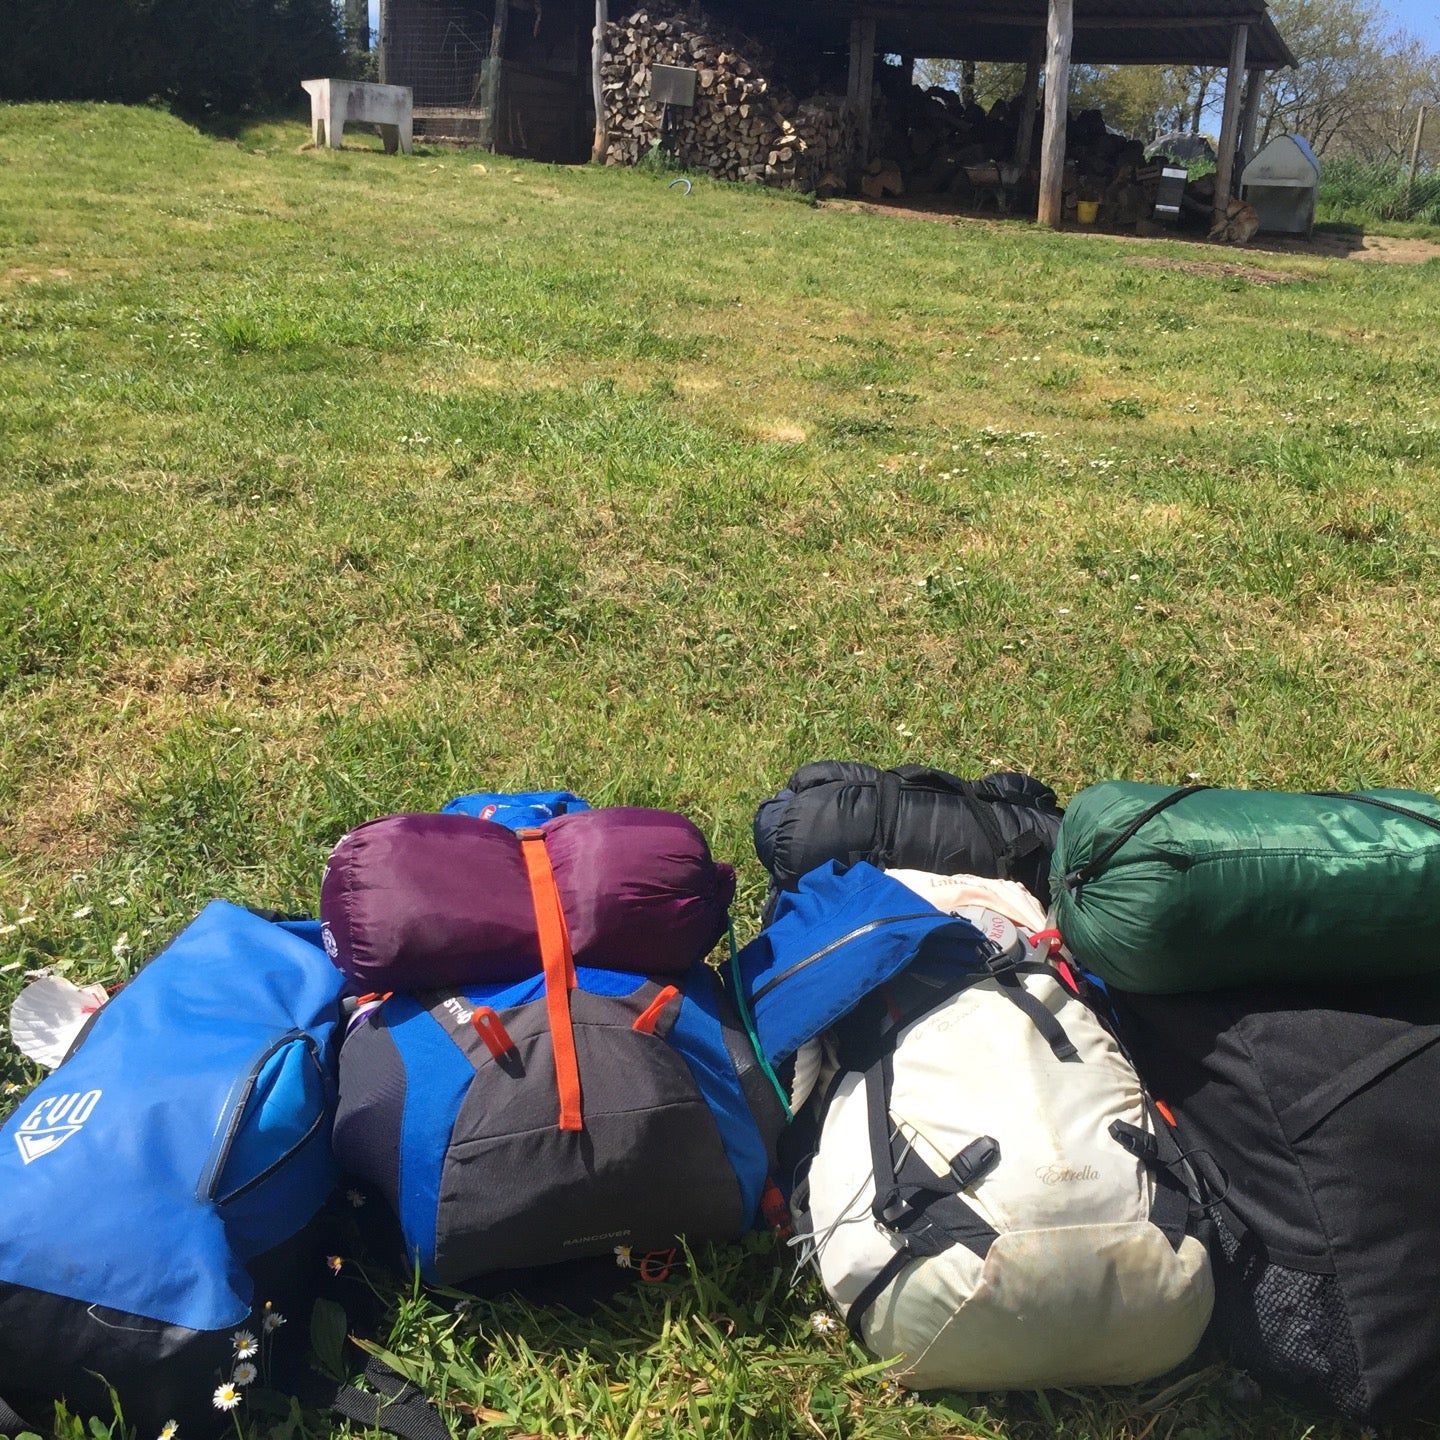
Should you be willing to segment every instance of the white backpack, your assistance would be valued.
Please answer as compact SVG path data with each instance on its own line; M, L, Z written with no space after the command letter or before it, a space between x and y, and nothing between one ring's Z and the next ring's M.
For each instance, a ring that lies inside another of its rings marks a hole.
M793 1201L798 1236L851 1329L908 1387L982 1390L1139 1382L1183 1362L1198 1343L1211 1315L1213 1286L1205 1248L1192 1232L1192 1176L1127 1058L1081 994L1070 968L1057 969L998 912L961 910L995 943L989 971L969 976L921 961L890 986L881 1004L851 1016L838 1040L840 1066L824 1096L818 1145Z

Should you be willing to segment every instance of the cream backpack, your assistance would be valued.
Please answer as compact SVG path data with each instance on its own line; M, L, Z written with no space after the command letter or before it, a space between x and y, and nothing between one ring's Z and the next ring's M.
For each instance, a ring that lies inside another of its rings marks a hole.
M1214 1293L1207 1255L1194 1230L1193 1176L1129 1062L1094 1007L1085 984L995 909L976 909L973 883L895 870L891 875L940 909L970 918L991 941L985 970L960 970L924 955L832 1032L815 1150L793 1200L798 1241L854 1334L908 1387L982 1390L1138 1382L1168 1371L1194 1351L1209 1320ZM1029 930L1029 908L1005 906Z

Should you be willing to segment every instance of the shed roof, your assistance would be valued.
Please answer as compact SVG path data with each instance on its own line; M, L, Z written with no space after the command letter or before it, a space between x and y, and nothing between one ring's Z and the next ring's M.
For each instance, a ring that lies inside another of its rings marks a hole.
M1247 67L1276 69L1296 64L1262 0L1074 0L1073 62L1097 64L1227 65L1234 25L1249 23ZM1046 26L1047 0L872 0L862 8L877 18L877 48L881 53L1005 62L1025 61L1034 33ZM840 46L847 42L849 21L861 5L830 0L792 0L789 16L810 39ZM746 0L742 7L775 18L774 0Z

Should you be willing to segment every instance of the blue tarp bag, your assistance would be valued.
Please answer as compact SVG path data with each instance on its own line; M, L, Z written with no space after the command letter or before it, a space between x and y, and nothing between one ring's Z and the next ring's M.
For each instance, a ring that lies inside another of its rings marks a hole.
M592 808L587 801L569 791L544 792L491 793L485 792L463 795L450 800L441 810L446 814L460 814L493 821L515 831L537 827L561 815L586 811Z
M325 957L315 922L273 923L245 909L216 900L96 1015L64 1063L23 1100L0 1132L0 1433L6 1429L5 1405L43 1426L60 1398L81 1415L110 1413L109 1386L118 1394L127 1423L152 1436L170 1419L193 1437L225 1421L211 1397L235 1372L237 1330L265 1338L265 1301L281 1303L300 1248L338 1178L331 1147L342 976ZM304 1346L304 1314L297 1314L291 1332L279 1329L266 1343Z
M847 867L832 861L803 875L796 890L781 893L772 922L733 959L733 986L754 1029L757 1046L769 1066L779 1068L805 1044L835 1025L875 991L930 954L944 957L945 967L959 971L984 969L989 949L983 936L968 920L945 913L900 882L864 861Z

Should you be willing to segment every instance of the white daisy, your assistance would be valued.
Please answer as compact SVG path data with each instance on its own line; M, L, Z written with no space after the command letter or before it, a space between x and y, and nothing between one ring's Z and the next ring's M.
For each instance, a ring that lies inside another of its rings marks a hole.
M158 1440L174 1440L179 1428L177 1422L173 1419L166 1422L162 1427L159 1435Z
M216 1389L212 1398L212 1403L215 1408L222 1411L230 1411L238 1407L243 1398L235 1383L227 1382Z
M326 1266L333 1274L338 1276L341 1272L343 1267L343 1257L336 1255L326 1257Z
M362 1208L366 1203L366 1198L364 1194L355 1189L349 1189L346 1194L347 1201L354 1208Z
M236 1366L232 1376L233 1382L240 1387L248 1386L256 1379L258 1372L254 1364L247 1362L242 1362Z
M270 1334L286 1323L285 1317L277 1311L270 1311L265 1314L262 1323L262 1329L265 1334Z
M838 1328L838 1322L834 1316L824 1311L815 1311L810 1317L810 1323L812 1330L815 1334L823 1336L833 1334Z
M632 1268L632 1247L625 1245L616 1245L613 1250L617 1266L621 1268Z
M258 1353L259 1345L253 1333L248 1330L241 1329L232 1335L232 1343L237 1361L249 1359Z

